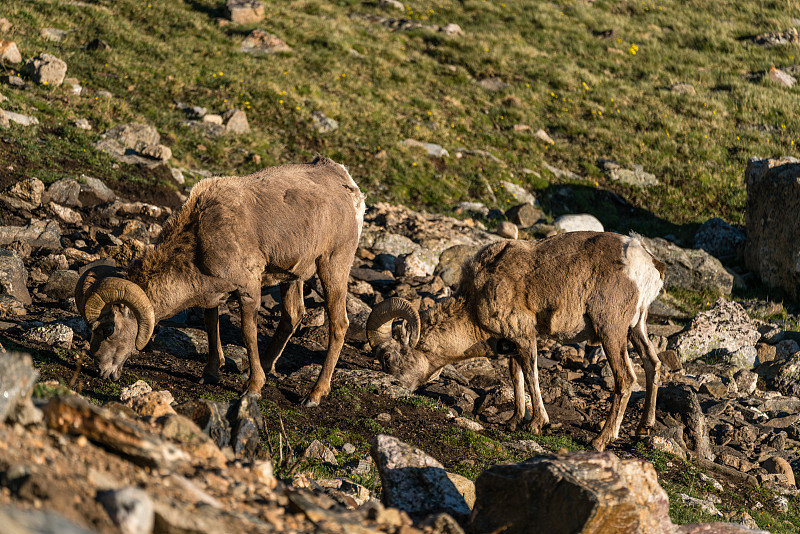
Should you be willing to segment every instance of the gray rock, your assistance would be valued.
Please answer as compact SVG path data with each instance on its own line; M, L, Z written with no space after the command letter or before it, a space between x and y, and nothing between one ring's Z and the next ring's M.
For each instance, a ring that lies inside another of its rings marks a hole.
M800 37L796 28L789 28L783 31L773 32L769 32L757 35L754 40L756 44L769 47L782 45L800 42Z
M5 111L4 113L7 119L11 122L24 126L33 126L39 124L39 120L35 117L25 115L9 111Z
M31 177L19 181L5 189L0 195L0 203L15 209L33 210L41 206L42 200L42 194L45 189L43 182L36 178Z
M423 148L428 155L441 158L450 156L449 155L448 151L438 144L427 142L423 142L413 139L408 138L403 141L402 144L409 147Z
M251 24L261 21L264 17L264 6L259 0L227 0L225 8L226 17L236 24Z
M451 287L457 286L460 280L463 263L474 255L480 247L468 245L455 245L442 252L439 258L439 261L433 273L440 277L445 284Z
M519 230L515 224L507 221L502 221L497 225L496 232L499 236L509 239L517 239L519 235Z
M140 151L141 155L163 162L167 162L172 156L172 152L170 148L161 144L156 145L150 145L145 147Z
M14 506L0 505L0 523L7 534L96 534L96 531L90 531L76 524L53 511L29 509L22 510Z
M498 77L492 77L490 78L485 78L478 81L478 85L484 89L491 92L498 92L503 90L511 86Z
M378 254L383 253L398 256L418 251L421 247L408 238L402 235L387 232L377 236L371 248L373 253Z
M705 251L721 260L728 260L736 258L741 254L746 238L745 234L732 226L720 218L711 218L702 224L696 233L694 239L694 247Z
M679 437L678 442L684 449L694 451L697 456L704 459L708 459L712 457L707 421L699 402L697 395L691 387L685 384L671 384L660 388L657 403L658 408L670 414L675 418L683 423L685 429Z
M327 116L320 111L315 111L311 113L313 129L322 134L326 134L337 130L339 127L338 121L335 120Z
M10 122L4 110L0 109L0 128L5 129L9 128L10 124Z
M81 207L79 199L81 190L81 186L78 181L72 178L64 178L55 182L48 187L47 191L52 201L59 204L70 207Z
M80 275L75 271L69 270L56 270L49 276L48 280L43 288L43 292L51 298L59 300L65 299L74 296L74 291Z
M745 396L753 395L756 390L758 378L757 374L749 370L741 369L734 374L734 378L740 395Z
M176 411L196 424L220 449L229 445L231 440L231 425L227 418L227 414L230 409L230 403L224 402L216 402L205 399L197 399L179 405L175 407Z
M619 460L613 453L577 453L567 456L538 456L522 463L496 465L481 474L476 481L476 501L469 530L473 532L502 532L512 534L532 532L531 525L536 525L534 531L555 534L601 532L646 532L656 534L672 533L673 527L668 515L669 501L666 492L658 485L656 473L651 464L640 460Z
M797 396L800 397L800 381L797 380L800 375L800 352L784 360L777 360L761 364L755 371L763 378L768 388L772 390L776 390L785 395Z
M665 289L687 289L697 291L709 290L725 295L730 294L733 286L733 276L727 272L718 259L703 250L682 249L673 243L661 238L642 238L645 245L654 256L666 264Z
M60 220L68 224L72 224L77 225L81 224L83 219L80 213L69 208L52 202L51 201L48 205L49 210Z
M405 7L403 3L398 0L379 0L378 5L385 8L387 7L395 9L399 11L405 12Z
M791 88L797 83L797 79L790 74L773 66L769 70L767 73L767 76L769 80L787 88Z
M154 505L147 493L140 489L130 486L124 488L99 492L98 497L99 502L103 505L113 522L119 527L123 534L151 534L154 524Z
M69 30L65 30L54 28L41 28L40 34L44 39L55 42L59 42L63 40L70 32Z
M272 34L261 29L255 29L243 40L240 51L254 55L265 55L280 52L289 52L292 50L283 40Z
M15 251L7 249L0 249L0 295L7 295L16 299L26 306L31 304L32 300L27 288L28 274L26 269L22 260Z
M798 259L796 243L800 242L800 222L794 215L800 208L800 160L785 157L778 159L768 159L750 158L745 173L747 187L746 226L747 239L744 253L746 266L758 275L767 286L780 288L796 299L800 294L800 263Z
M60 86L66 76L67 68L67 64L60 59L50 54L45 53L30 59L26 62L23 68L24 72L35 82L43 85Z
M690 327L670 340L669 347L677 351L682 362L691 361L715 351L723 350L729 353L733 353L745 346L752 346L759 340L760 334L740 304L720 298L711 309L699 313L692 321Z
M80 187L79 200L82 206L86 207L90 206L94 206L111 202L116 199L116 194L109 188L105 184L102 180L84 175L81 175L79 179Z
M501 179L500 185L517 201L536 206L537 202L536 197L526 189L520 185L507 181Z
M743 345L743 346L727 355L725 359L733 369L750 370L755 366L757 355L757 351L755 347L751 345Z
M245 395L231 403L231 408L226 415L231 427L231 440L230 444L236 456L251 460L255 458L260 446L261 435L265 430L264 419L256 401L251 395Z
M31 403L30 398L33 388L37 381L40 372L34 368L31 356L27 353L11 352L7 352L0 354L0 423L14 417L18 411L23 409Z
M318 459L335 466L339 465L334 454L331 450L318 440L315 439L306 449L303 453L304 457Z
M0 294L0 317L12 318L26 315L27 311L24 304L15 298L7 295Z
M677 94L683 94L692 96L696 96L696 91L694 87L690 84L684 83L679 83L671 86L670 91Z
M602 171L606 173L612 180L636 187L647 187L659 185L659 182L653 173L644 172L642 165L634 165L632 170L624 168L618 163L612 160L600 158L598 161L598 165Z
M708 514L720 517L724 516L713 503L707 500L695 498L682 493L679 495L683 504L686 506L700 508L704 512Z
M471 512L461 493L457 489L440 463L422 451L412 447L391 436L377 435L372 443L371 454L377 464L383 487L383 500L385 505L397 508L413 515L423 516L438 512L448 513L457 518L465 519Z
M126 124L118 125L105 132L104 137L117 141L123 147L139 151L148 146L160 144L160 135L154 127L144 124L135 122Z
M489 210L484 203L478 202L462 201L457 204L456 209L456 213L475 213L480 215L485 216L489 213Z
M13 41L4 40L0 39L0 61L6 63L22 63L22 57L16 43Z
M38 343L54 347L66 348L67 349L71 348L74 334L70 327L61 323L55 323L47 325L32 328L24 333L25 340L35 343Z
M513 207L506 211L505 215L508 219L519 227L524 228L532 226L545 218L545 214L540 210L529 203L525 203Z
M553 225L559 233L579 231L593 231L600 232L604 231L602 223L596 218L589 214L569 214L560 216L553 221Z
M245 134L250 132L250 128L247 119L245 111L238 109L230 109L221 114L225 131L226 134L235 135Z

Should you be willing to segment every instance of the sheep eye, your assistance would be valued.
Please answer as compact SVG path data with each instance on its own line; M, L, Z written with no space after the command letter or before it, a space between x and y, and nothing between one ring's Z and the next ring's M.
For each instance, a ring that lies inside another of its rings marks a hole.
M107 325L109 326L104 326L101 331L104 337L110 337L114 332L114 326L112 325Z

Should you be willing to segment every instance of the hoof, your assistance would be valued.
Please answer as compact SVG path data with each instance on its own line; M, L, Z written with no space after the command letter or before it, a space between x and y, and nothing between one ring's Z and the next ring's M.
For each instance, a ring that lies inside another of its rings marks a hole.
M591 445L595 450L599 452L603 452L607 444L602 440L598 437L591 441Z
M315 401L308 397L305 397L301 402L304 407L309 408L319 406L319 402Z
M645 437L649 436L652 432L653 428L648 426L644 427L641 427L637 428L636 432L636 436L641 437Z
M262 397L260 393L261 392L255 393L249 391L245 391L242 397L247 397L251 400L252 400L256 401L261 400Z
M204 375L199 379L198 383L202 385L203 384L216 384L220 382L221 378L218 376L208 376Z

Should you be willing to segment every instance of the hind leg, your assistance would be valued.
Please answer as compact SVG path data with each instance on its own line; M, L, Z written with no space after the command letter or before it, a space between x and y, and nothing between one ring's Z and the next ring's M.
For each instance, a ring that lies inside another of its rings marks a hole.
M628 337L641 358L646 376L646 393L644 411L637 431L638 435L647 435L653 427L655 422L655 414L656 400L660 379L660 371L661 363L652 344L647 335L646 328L646 313L642 313L639 322L629 330Z
M287 343L301 321L305 310L303 299L303 281L298 281L280 284L281 296L281 317L278 325L272 337L264 355L262 365L270 374L275 374L275 366Z
M330 393L330 382L344 342L345 335L349 325L346 309L347 283L350 268L346 268L352 260L352 254L343 254L337 257L329 258L320 258L317 263L319 277L325 293L325 304L329 320L329 337L327 353L318 379L304 400L304 405L310 407L318 405L323 397Z
M204 309L204 321L208 339L208 346L209 350L208 359L201 378L199 384L211 384L220 382L220 371L223 359L224 358L222 348L219 331L219 307Z
M610 411L604 426L599 436L592 440L592 446L599 451L603 451L609 442L618 437L620 427L631 393L635 377L627 351L627 338L624 331L614 327L606 329L598 329L597 334L601 341L613 374L615 386Z

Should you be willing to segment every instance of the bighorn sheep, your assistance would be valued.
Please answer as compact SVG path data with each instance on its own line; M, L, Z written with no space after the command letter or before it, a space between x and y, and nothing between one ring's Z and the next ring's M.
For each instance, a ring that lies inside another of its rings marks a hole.
M646 332L646 319L649 306L662 289L665 266L646 250L639 239L612 233L572 232L537 241L503 241L485 246L464 266L459 286L454 295L420 316L408 302L396 297L382 302L373 309L367 324L368 339L384 368L412 390L438 373L445 365L474 357L496 355L498 342L505 340L515 343L517 350L510 360L510 370L515 396L515 412L507 423L514 430L525 416L524 382L531 393L533 413L527 429L537 434L549 421L539 390L537 363L537 334L565 343L585 340L602 344L614 377L615 386L610 413L600 434L591 443L596 449L603 450L610 441L617 438L635 377L627 351L628 339L642 358L646 375L646 393L644 413L639 426L639 433L647 433L654 423L660 363ZM398 342L392 336L392 324L395 319L406 319L408 326L406 340Z
M157 322L193 305L205 308L204 316L210 351L201 382L218 382L223 355L219 335L218 306L235 290L241 309L242 335L251 366L245 393L259 396L266 378L258 352L256 322L262 286L281 284L281 318L264 356L264 366L273 373L278 358L304 315L303 282L317 272L324 291L325 306L329 317L329 338L327 354L321 373L305 400L307 406L317 405L330 390L330 381L349 324L346 312L347 280L361 232L365 208L364 197L344 166L319 156L309 164L277 166L242 177L222 177L203 180L194 186L187 201L165 224L157 244L129 266L127 272L100 266L87 270L78 281L75 293L77 306L92 331L90 350L104 377L119 378L123 364L135 348L141 351L149 341Z

